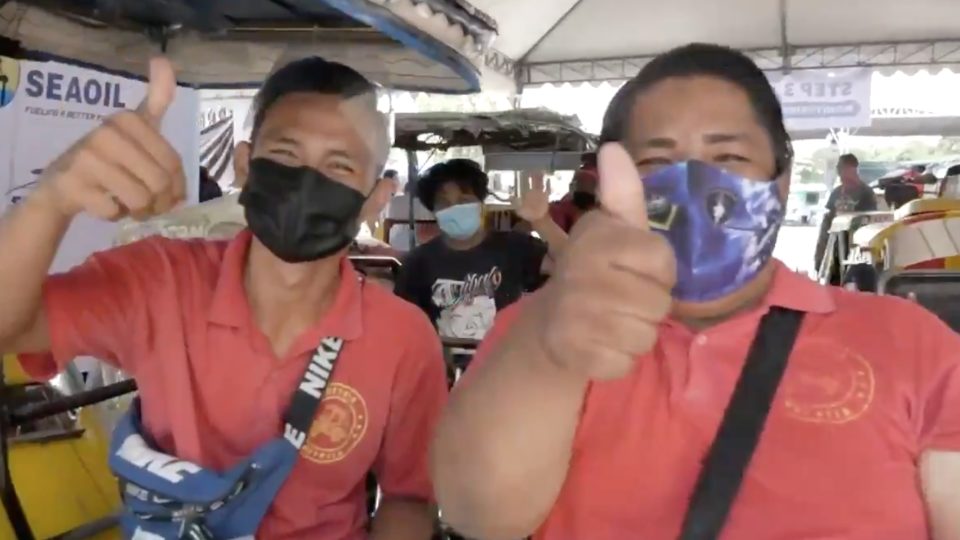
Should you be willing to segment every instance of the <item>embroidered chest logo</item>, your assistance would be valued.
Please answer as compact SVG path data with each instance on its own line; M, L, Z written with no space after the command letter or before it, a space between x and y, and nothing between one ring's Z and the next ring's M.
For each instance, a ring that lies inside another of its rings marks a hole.
M856 420L868 411L874 399L876 383L874 371L870 363L859 353L827 341L805 343L792 358L783 382L783 403L788 415L799 421L823 424L844 424Z
M352 387L339 383L333 383L328 388L310 430L306 443L300 453L307 459L319 464L328 464L341 461L359 444L366 432L369 422L367 406L362 396Z

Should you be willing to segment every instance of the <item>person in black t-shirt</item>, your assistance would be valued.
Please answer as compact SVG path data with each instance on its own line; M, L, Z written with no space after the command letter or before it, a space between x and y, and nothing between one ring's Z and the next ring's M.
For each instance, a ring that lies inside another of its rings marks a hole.
M831 193L826 204L826 213L822 220L815 249L815 268L819 270L825 253L830 228L836 215L841 213L877 211L877 199L871 188L861 180L859 173L859 159L853 154L844 154L838 159L837 172L841 183Z
M475 161L464 159L455 159L433 166L417 182L417 196L425 207L435 213L442 235L408 253L395 285L395 293L423 309L436 326L442 338L481 340L492 325L495 314L540 284L543 276L549 272L553 257L565 244L567 236L548 215L549 204L542 177L534 177L532 187L517 205L517 215L528 221L544 241L520 232L486 231L483 225L483 202L488 194L488 177Z

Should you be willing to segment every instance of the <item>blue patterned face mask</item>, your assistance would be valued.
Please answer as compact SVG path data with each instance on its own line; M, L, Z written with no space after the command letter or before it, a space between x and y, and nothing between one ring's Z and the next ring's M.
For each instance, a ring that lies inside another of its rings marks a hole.
M673 291L674 299L689 302L707 302L733 293L755 278L771 257L784 213L777 182L750 180L703 162L692 160L670 165L654 172L643 180L651 229L663 234L674 249L677 261L677 283Z
M482 208L479 202L460 204L435 212L438 225L442 232L453 239L460 240L468 239L478 232L481 226L481 220Z

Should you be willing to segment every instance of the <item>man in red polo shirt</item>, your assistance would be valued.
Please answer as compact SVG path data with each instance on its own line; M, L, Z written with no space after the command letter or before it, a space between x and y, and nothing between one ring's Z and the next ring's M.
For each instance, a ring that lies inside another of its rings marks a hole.
M960 536L960 339L936 317L910 301L820 286L771 258L788 191L792 153L779 102L765 75L746 55L721 46L695 44L669 51L647 64L614 98L605 117L600 164L600 211L589 214L575 229L550 282L539 292L501 314L441 420L433 453L434 482L444 519L470 538L518 538L532 534L536 540L713 540L957 540Z
M564 232L569 233L581 216L596 207L597 178L597 172L595 167L584 166L575 173L570 185L570 192L560 200L550 204L549 210L550 216Z
M191 498L213 485L226 485L223 502L208 507L210 518L171 518L173 525L190 527L190 537L355 540L368 537L364 478L372 470L383 492L368 538L424 539L431 537L435 516L426 464L427 441L447 395L441 347L429 321L416 309L375 284L361 280L344 255L364 217L378 215L393 186L376 181L390 150L386 119L377 111L375 87L351 68L312 57L282 67L267 80L257 96L252 141L237 148L238 169L244 189L241 200L249 227L231 241L176 241L156 237L100 253L67 273L44 277L71 218L84 212L106 219L145 218L168 210L183 198L184 181L180 159L157 129L175 90L175 75L166 59L152 61L148 94L139 110L115 114L48 167L37 190L0 222L0 250L16 254L17 264L0 267L0 350L20 352L24 368L37 377L50 377L76 356L94 355L130 373L140 385L139 406L122 424L131 430L110 456L116 471L154 473L124 484L128 504L158 501L141 495L185 486L202 477ZM141 520L129 510L134 538L167 538L151 529L164 523ZM277 483L278 491L260 490L260 480ZM264 507L251 512L251 499ZM223 518L236 504L247 505ZM230 477L237 463L247 466Z

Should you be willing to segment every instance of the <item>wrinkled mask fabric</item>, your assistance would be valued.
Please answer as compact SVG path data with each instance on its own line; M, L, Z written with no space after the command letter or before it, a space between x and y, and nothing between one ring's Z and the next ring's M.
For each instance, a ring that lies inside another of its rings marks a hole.
M481 219L482 209L480 203L476 202L456 205L440 210L435 213L438 225L442 232L453 239L460 240L468 239L478 232L481 226Z
M784 218L784 205L781 199L777 182L748 179L701 161L691 160L670 165L654 172L643 179L648 213L651 229L663 235L673 247L677 262L677 283L673 290L674 299L689 302L706 302L720 298L737 291L756 277L772 256L778 232Z
M343 184L312 168L288 166L265 158L251 159L249 176L238 200L244 209L246 221L254 236L277 257L285 262L296 263L319 260L334 254L349 246L359 231L359 217L367 196L359 191Z

